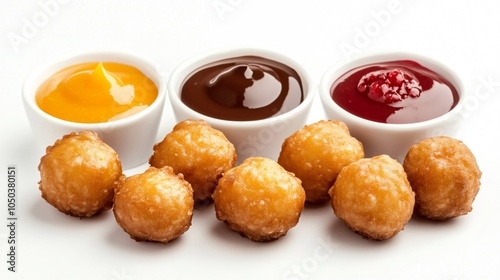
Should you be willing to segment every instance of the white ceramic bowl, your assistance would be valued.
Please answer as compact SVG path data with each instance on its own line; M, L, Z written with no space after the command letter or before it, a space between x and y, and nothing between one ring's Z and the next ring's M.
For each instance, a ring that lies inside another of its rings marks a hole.
M29 122L39 145L43 153L47 147L66 134L86 130L91 130L97 132L100 138L114 149L118 153L124 169L132 168L146 162L151 155L155 141L164 106L166 91L166 82L156 67L145 59L134 54L122 52L108 51L96 51L63 58L48 63L37 68L25 81L22 91L23 102ZM93 124L72 122L59 119L44 112L36 105L35 94L40 85L58 71L75 64L87 62L100 62L98 61L116 62L134 66L154 82L158 89L158 95L155 101L146 109L134 115L119 120Z
M324 73L319 86L319 93L326 115L330 119L340 120L346 123L350 130L351 134L363 143L367 157L383 154L386 154L402 162L411 145L425 138L441 135L454 137L458 130L461 117L459 113L466 98L466 92L462 81L451 69L434 59L424 56L411 53L397 52L380 52L360 56L347 63L333 66ZM393 124L381 123L367 120L352 114L342 108L334 102L331 96L331 86L343 74L354 68L368 64L395 60L413 60L441 75L455 86L459 94L458 104L446 114L433 119L421 122L406 124Z
M284 139L305 125L309 114L314 94L313 86L306 70L298 63L292 59L278 52L256 48L227 48L204 52L186 60L177 66L171 74L168 83L168 93L177 123L187 119L202 119L206 121L213 127L223 132L230 142L234 144L238 157L238 163L249 157L259 156L277 160ZM295 108L283 114L260 120L246 121L233 121L218 119L201 114L185 105L180 98L181 89L184 81L193 71L209 63L223 59L247 55L258 56L280 62L292 68L299 74L302 81L304 96L303 102Z

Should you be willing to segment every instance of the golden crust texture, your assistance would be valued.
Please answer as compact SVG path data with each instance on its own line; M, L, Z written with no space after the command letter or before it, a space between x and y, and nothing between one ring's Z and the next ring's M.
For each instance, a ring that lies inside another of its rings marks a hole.
M255 157L246 159L242 164L225 172L213 194L216 216L219 220L224 221L229 228L254 241L270 241L285 235L287 231L297 224L305 202L305 193L301 185L301 181L274 161L264 158Z
M304 127L285 139L278 159L278 163L301 179L303 188L305 189L307 201L315 203L323 202L329 200L328 190L335 181L342 168L359 159L364 158L364 150L362 144L355 138L351 136L347 127L343 122L330 120L328 121L323 120Z
M415 195L411 188L401 164L386 155L382 155L371 158L358 160L344 168L339 174L335 183L329 191L332 207L336 216L343 220L346 225L357 233L368 239L383 240L391 238L403 229L412 216L415 200Z
M116 183L113 213L117 222L122 228L126 232L137 241L152 241L166 243L178 237L188 230L191 225L194 204L193 195L193 191L189 183L183 179L182 174L176 175L171 167L166 167L160 168L150 167L144 173L138 174L128 177L122 176Z
M202 120L187 120L177 124L171 133L167 134L164 139L153 147L154 152L149 161L152 166L156 167L171 166L176 173L182 173L184 177L191 185L194 191L194 196L195 202L200 202L207 199L210 199L218 180L224 172L235 166L237 158L236 152L233 144L229 142L222 132L213 128L206 122Z
M475 158L471 151L463 142L449 137L441 136L425 139L412 146L406 156L403 164L409 180L416 194L416 205L415 210L421 215L430 219L437 220L444 220L467 214L472 210L472 204L479 190L481 174Z
M46 154L41 158L38 168L41 178L39 185L42 197L50 204L65 214L81 217L89 217L111 208L113 203L114 183L122 174L121 163L116 152L101 140L95 132L83 131L79 133L72 133L64 136L46 149Z

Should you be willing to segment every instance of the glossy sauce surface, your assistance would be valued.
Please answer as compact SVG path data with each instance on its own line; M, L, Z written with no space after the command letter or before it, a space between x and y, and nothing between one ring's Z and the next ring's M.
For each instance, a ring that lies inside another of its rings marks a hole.
M61 70L44 82L38 89L35 97L38 106L46 113L63 120L82 123L97 123L117 120L137 113L143 110L153 103L159 93L155 83L134 67L120 63L108 62L93 62L74 65Z
M289 111L296 107L303 101L304 97L301 78L297 72L290 67L279 62L256 56L241 56L214 62L199 68L189 75L183 83L181 90L181 101L192 109L204 115L220 119L238 121L260 120Z
M421 122L435 118L445 114L455 107L459 99L459 95L456 88L450 82L431 70L414 61L406 60L399 60L370 64L353 69L344 74L335 81L331 88L331 96L338 105L347 111L362 118L376 122L400 124Z

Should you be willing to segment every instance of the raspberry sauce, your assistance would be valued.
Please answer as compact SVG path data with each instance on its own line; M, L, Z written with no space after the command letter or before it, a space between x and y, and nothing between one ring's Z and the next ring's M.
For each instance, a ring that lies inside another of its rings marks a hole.
M344 74L335 81L331 88L332 99L345 110L359 117L376 122L398 124L422 122L438 117L447 113L458 103L459 95L455 87L440 75L416 62L408 60L399 60L370 64L353 69Z
M299 105L304 99L301 79L298 73L290 67L279 62L256 56L241 56L217 61L206 65L195 71L184 81L181 91L181 101L189 107L204 115L220 119L238 121L245 121L258 120L281 114L291 110Z

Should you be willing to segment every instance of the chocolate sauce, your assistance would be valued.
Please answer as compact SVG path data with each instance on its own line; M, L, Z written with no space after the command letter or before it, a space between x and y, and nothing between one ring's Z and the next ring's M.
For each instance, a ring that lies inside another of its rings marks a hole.
M334 82L331 88L331 96L338 105L350 113L365 119L383 123L414 123L429 120L445 114L458 104L459 95L455 87L447 80L438 74L414 61L402 60L385 62L367 65L350 70ZM404 72L414 90L418 89L414 95L410 94L408 90L403 90L402 97L394 93L402 89L401 85L393 87L386 87L381 91L380 84L391 83L388 79L384 81L378 78L383 73L388 73L395 70ZM387 93L386 98L378 96L378 100L370 95L377 90ZM365 81L372 81L373 86L368 89ZM368 79L371 74L372 80Z
M247 121L264 119L287 112L298 106L303 101L304 97L301 78L295 70L290 67L279 62L256 56L240 56L210 63L198 69L189 75L184 82L181 89L181 101L192 109L204 115L220 119L238 121Z

